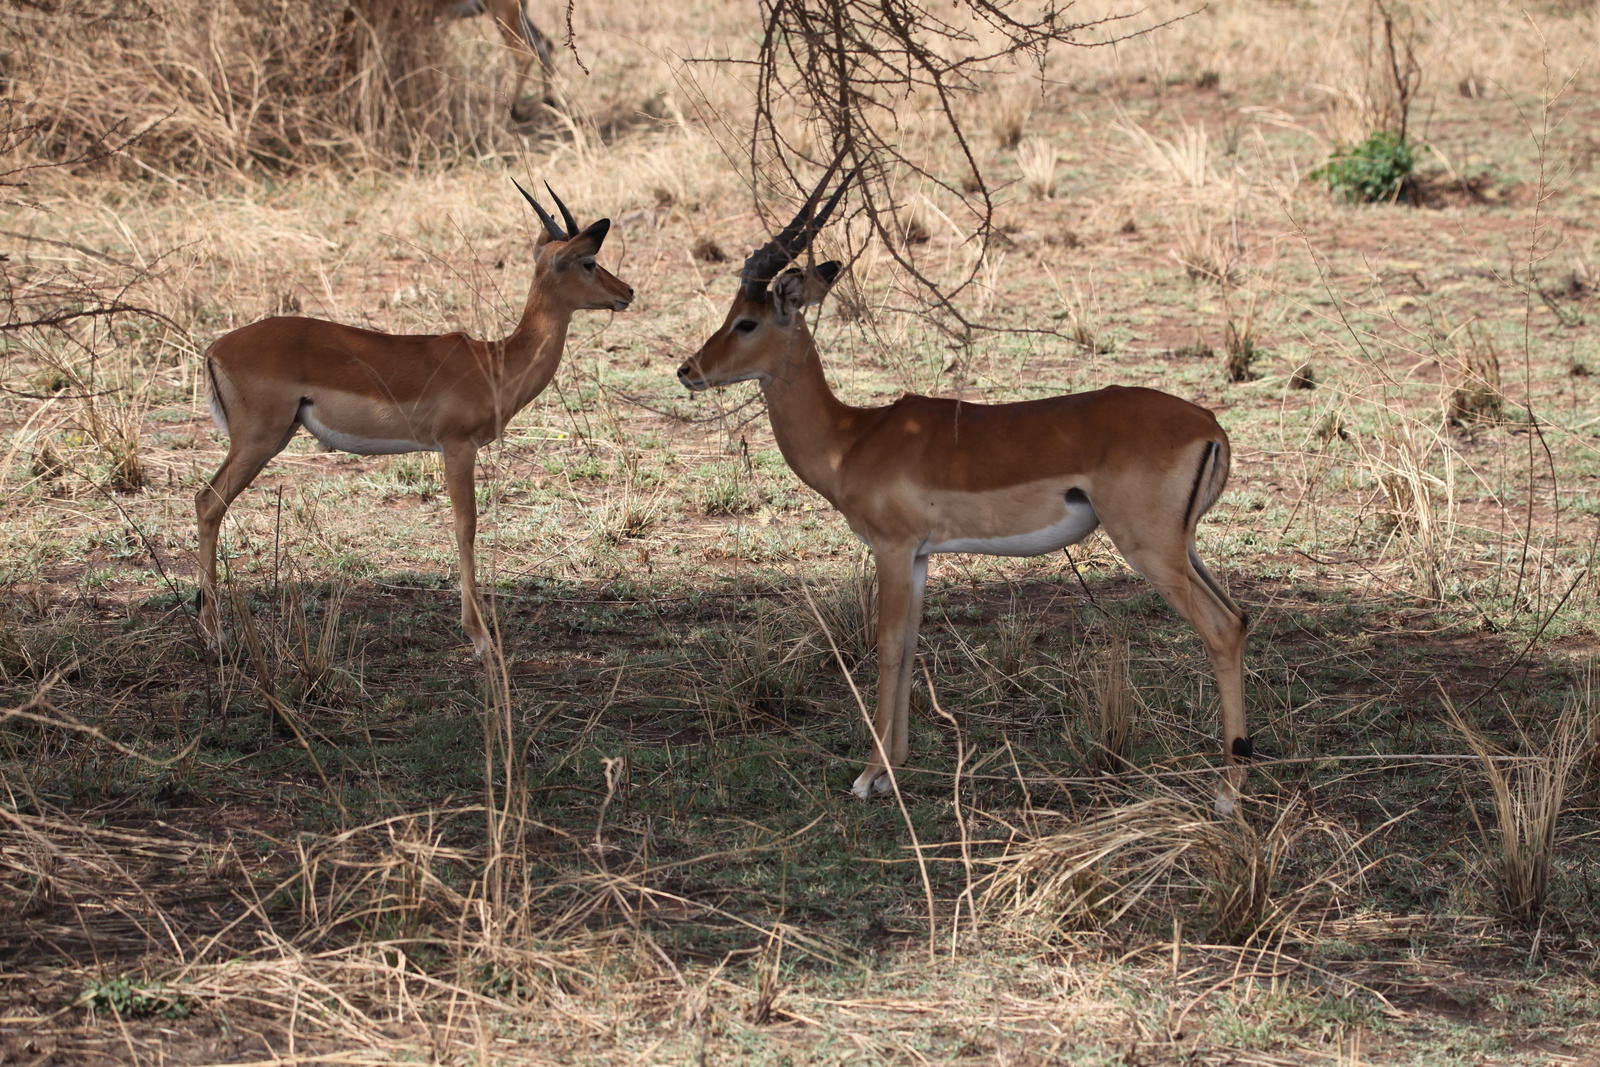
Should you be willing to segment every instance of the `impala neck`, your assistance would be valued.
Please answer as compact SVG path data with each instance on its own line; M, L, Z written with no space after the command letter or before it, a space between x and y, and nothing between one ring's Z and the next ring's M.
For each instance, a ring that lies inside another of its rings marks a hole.
M787 356L777 373L762 385L776 441L787 463L806 484L837 505L839 470L843 458L858 435L856 428L860 411L839 401L828 386L815 343L803 322L790 344Z
M505 390L508 414L517 411L544 390L555 374L562 356L572 315L571 309L550 305L536 287L529 295L522 317L515 330L499 344L500 365L498 369L501 388Z

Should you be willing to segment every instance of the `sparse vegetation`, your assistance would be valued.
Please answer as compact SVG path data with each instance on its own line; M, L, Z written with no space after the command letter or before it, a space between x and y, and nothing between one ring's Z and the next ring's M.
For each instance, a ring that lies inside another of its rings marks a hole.
M877 580L859 541L779 454L752 383L686 399L674 371L722 321L740 261L833 152L835 129L798 91L760 116L782 139L748 143L761 25L754 7L577 5L569 48L557 23L553 106L512 121L503 43L486 18L445 19L433 3L310 5L0 4L6 53L0 263L0 952L0 1061L587 1063L1441 1063L1591 1058L1600 1042L1593 969L1600 730L1588 677L1600 624L1594 318L1596 85L1588 6L1213 4L1161 3L1076 34L1090 44L1161 25L1152 38L968 65L948 95L894 81L892 120L873 126L909 164L876 155L872 205L849 198L817 252L850 268L811 319L841 398L878 406L907 391L997 403L1117 385L1158 387L1217 411L1234 444L1229 488L1198 530L1199 550L1251 618L1248 701L1255 756L1239 809L1216 814L1215 707L1205 648L1098 533L1054 557L931 557L901 796L853 801L875 695ZM482 663L461 642L449 502L435 457L321 453L303 433L269 464L222 528L227 643L210 657L194 628L194 491L226 449L206 410L200 354L221 333L269 314L305 314L395 333L505 334L527 289L533 239L510 179L575 189L614 229L601 258L639 288L634 310L574 327L559 377L480 458L478 567L496 643ZM1366 210L1350 202L1404 200L1413 181L1430 211Z

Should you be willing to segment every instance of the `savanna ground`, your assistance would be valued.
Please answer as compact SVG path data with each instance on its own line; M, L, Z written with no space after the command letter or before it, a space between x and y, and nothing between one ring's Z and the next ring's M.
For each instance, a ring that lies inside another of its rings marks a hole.
M847 794L869 737L852 684L871 700L870 584L847 526L784 467L751 386L686 398L673 372L722 318L740 259L766 235L741 171L756 10L724 2L671 11L604 0L575 9L580 55L557 55L558 110L513 129L488 25L438 25L449 120L396 149L353 118L319 143L256 137L250 122L290 124L270 78L249 89L252 7L103 28L94 11L9 5L13 176L0 228L13 317L3 334L0 662L0 1063L53 1063L1581 1063L1600 1056L1594 796L1600 724L1590 666L1600 622L1600 351L1595 342L1600 144L1593 4L1420 3L1400 13L1421 77L1410 111L1421 203L1351 204L1308 176L1336 144L1360 141L1385 110L1381 36L1364 4L1221 2L1134 40L995 71L964 107L1005 238L978 263L953 196L906 180L901 247L933 277L978 276L958 300L980 331L942 333L861 217L840 222L826 240L857 252L851 273L813 321L838 391L854 403L885 403L906 390L995 402L1118 383L1160 387L1216 410L1235 446L1230 489L1201 526L1200 549L1252 617L1248 700L1258 756L1242 816L1214 817L1215 698L1200 642L1099 535L1064 558L934 558L902 794L861 803ZM434 457L321 454L303 434L236 503L224 528L226 649L208 656L195 631L193 494L226 450L204 410L200 354L223 331L286 310L399 332L506 333L526 294L534 224L508 177L549 181L581 217L614 220L602 259L640 294L629 313L579 316L557 381L480 460L480 582L492 595L500 653L486 670L461 639L448 511ZM902 113L907 148L960 186L959 157L913 96ZM106 156L84 149L95 129L141 138ZM1151 27L1192 8L1160 2L1121 29Z

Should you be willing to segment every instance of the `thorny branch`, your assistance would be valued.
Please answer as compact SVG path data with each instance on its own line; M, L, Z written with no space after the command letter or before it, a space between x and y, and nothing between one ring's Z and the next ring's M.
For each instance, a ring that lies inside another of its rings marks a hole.
M968 131L961 104L1000 66L1024 61L1036 67L1042 81L1051 45L1102 46L1140 35L1144 30L1085 42L1083 32L1125 21L1127 14L1079 21L1067 17L1073 5L1048 2L1040 9L1016 0L958 0L948 9L914 0L762 0L763 28L749 160L753 190L772 187L767 177L778 172L802 195L816 182L809 169L842 161L841 172L859 166L862 175L852 195L876 237L913 282L924 311L960 344L969 344L978 326L953 301L974 282L995 236L995 191ZM901 217L907 205L907 186L941 189L959 199L976 251L963 275L951 282L937 280L911 255ZM961 162L959 173L936 173L907 149L900 114L908 107L921 108L949 132Z

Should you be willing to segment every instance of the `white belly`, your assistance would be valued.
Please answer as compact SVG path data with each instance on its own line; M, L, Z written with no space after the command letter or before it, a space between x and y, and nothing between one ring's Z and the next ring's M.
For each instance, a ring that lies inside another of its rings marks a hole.
M1028 557L1053 552L1085 539L1100 523L1091 503L1080 497L1066 501L1067 514L1062 520L1048 527L1027 533L987 538L957 538L935 543L926 543L919 554L948 553L973 553L990 555Z
M313 404L307 401L299 408L299 419L308 431L329 449L360 455L382 455L426 451L443 451L436 445L423 444L409 439L373 439L341 432L326 426L316 418Z

